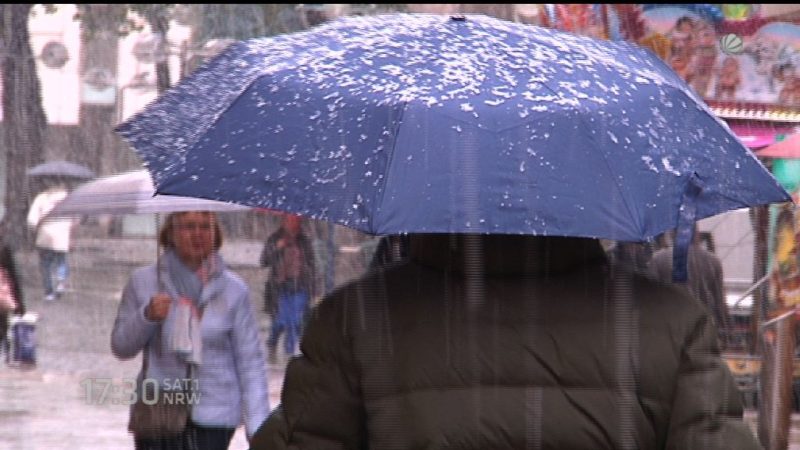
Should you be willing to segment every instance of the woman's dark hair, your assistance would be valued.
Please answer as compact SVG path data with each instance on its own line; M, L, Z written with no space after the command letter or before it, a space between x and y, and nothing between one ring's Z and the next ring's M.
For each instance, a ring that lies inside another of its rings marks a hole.
M211 216L214 229L214 251L218 250L221 246L223 242L223 236L221 228L217 219L216 213L208 211L185 211L183 212L179 212L171 213L167 216L163 225L159 233L158 242L163 248L168 249L174 248L175 244L173 238L174 222L179 216L193 212L195 212Z

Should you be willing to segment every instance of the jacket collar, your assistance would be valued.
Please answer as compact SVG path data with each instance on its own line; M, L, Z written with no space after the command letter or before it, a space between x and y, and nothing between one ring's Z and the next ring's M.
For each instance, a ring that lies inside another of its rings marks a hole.
M225 288L225 283L223 275L224 267L221 267L219 273L209 279L208 283L203 287L200 298L197 305L204 307ZM159 280L158 281L160 285L159 290L165 290L175 301L179 296L178 290L170 277L169 271L164 263L163 259L159 258L157 264L157 268ZM220 264L225 264L221 259Z

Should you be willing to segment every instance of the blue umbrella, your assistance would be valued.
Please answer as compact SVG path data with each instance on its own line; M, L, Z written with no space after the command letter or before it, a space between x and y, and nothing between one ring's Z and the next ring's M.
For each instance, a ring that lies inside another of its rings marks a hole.
M455 18L420 14L342 18L308 31L235 43L117 129L131 144L152 174L159 193L206 198L292 212L337 223L373 234L425 232L541 234L641 241L678 226L680 240L688 239L693 221L733 209L791 199L757 159L670 68L649 51L627 43L606 41L475 15Z

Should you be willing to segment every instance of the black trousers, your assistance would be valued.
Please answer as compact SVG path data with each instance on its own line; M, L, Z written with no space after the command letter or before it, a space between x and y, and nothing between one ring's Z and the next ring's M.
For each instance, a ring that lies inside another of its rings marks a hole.
M190 421L183 434L173 438L163 439L135 439L135 450L227 450L231 440L235 432L235 428L208 427L198 425Z

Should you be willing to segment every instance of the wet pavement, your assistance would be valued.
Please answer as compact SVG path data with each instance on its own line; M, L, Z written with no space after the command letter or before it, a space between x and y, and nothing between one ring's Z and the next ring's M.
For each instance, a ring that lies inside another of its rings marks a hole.
M155 246L153 238L129 239L77 239L69 258L71 274L67 289L62 298L54 302L44 302L35 252L22 251L17 254L28 310L40 314L36 329L37 343L37 366L32 369L23 369L0 363L0 450L117 449L133 449L133 441L127 430L128 406L122 403L120 395L110 395L101 402L98 396L87 396L88 381L121 385L124 380L134 378L140 367L140 358L121 362L111 355L109 339L122 289L131 269L155 260ZM252 298L259 322L262 338L266 338L270 319L260 309L264 270L256 266L261 243L252 241L228 241L223 248L223 255L232 267L246 280L253 290ZM268 366L268 383L273 407L278 403L285 361L279 360L279 364ZM230 450L241 450L249 448L241 426L236 432Z
M12 367L0 362L0 450L34 450L85 449L120 450L133 448L132 439L127 431L128 406L120 403L118 395L101 402L86 393L87 380L109 380L114 386L136 376L141 360L119 361L110 354L109 338L122 288L131 269L155 260L155 242L149 238L105 239L76 239L70 258L71 275L67 291L59 301L45 303L42 298L36 255L30 251L21 251L16 255L22 274L28 310L40 314L37 326L37 367L28 370ZM262 339L267 336L269 318L260 310L264 271L256 265L261 242L229 239L221 251L231 267L244 278L253 291L252 298L259 322ZM278 404L286 360L280 360L278 364L268 366L268 381L272 407ZM792 417L791 450L800 450L800 414ZM242 427L236 431L230 450L243 450L248 448ZM755 411L748 410L745 419L755 431L757 417Z

